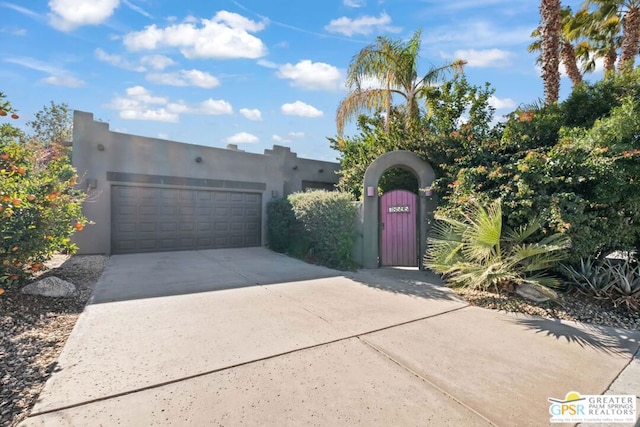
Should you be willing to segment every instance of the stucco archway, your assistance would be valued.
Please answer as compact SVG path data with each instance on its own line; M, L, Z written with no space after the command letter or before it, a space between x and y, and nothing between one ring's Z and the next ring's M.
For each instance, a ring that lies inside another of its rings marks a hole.
M413 173L419 181L419 225L420 257L425 253L428 229L426 221L428 213L435 209L435 202L430 194L426 191L434 181L435 175L431 166L411 151L394 151L383 154L372 163L365 172L363 194L364 199L363 206L363 235L362 262L364 268L379 268L379 197L377 191L379 180L386 171L393 168L403 168Z

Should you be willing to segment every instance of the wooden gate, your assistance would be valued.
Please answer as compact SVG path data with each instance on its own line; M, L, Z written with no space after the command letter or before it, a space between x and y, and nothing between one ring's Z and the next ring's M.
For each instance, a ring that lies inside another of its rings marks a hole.
M380 260L382 266L409 266L414 267L418 266L417 223L417 195L407 190L396 190L383 194L380 198L380 219L381 237Z

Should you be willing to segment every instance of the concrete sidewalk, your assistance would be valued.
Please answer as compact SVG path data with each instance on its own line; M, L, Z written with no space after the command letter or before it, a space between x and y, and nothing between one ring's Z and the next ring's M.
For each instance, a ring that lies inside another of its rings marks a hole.
M58 368L47 383L30 417L21 425L239 425L548 425L549 397L564 397L568 391L597 395L612 387L619 394L640 394L639 333L499 313L468 306L433 276L421 271L386 269L344 273L310 265L259 248L120 256L113 256L95 291L93 301L82 314L59 359Z

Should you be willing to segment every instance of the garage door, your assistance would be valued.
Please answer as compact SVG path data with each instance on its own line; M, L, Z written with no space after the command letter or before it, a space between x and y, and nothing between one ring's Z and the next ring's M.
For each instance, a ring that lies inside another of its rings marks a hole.
M111 215L111 241L112 253L128 253L261 246L261 194L255 193L127 186L112 186Z

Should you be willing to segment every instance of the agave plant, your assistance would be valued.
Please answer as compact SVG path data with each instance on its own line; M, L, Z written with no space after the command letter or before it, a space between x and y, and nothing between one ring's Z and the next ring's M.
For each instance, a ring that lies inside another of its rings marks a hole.
M627 308L633 308L638 309L640 305L640 263L633 263L627 259L622 263L611 265L610 272L611 270L612 284L615 293L614 304L622 303L626 304Z
M425 266L443 275L451 285L477 289L498 288L505 285L531 284L550 297L555 298L557 294L551 289L561 283L554 277L548 274L547 271L566 258L565 250L571 245L569 239L561 234L549 235L534 243L530 242L535 233L540 230L540 224L537 220L515 230L503 226L501 206L500 200L495 201L486 208L477 200L471 202L461 219L445 214L437 214L435 223L428 242L428 246L424 261Z
M613 286L612 273L610 265L597 260L592 257L580 259L580 264L575 266L567 265L561 265L561 269L565 276L569 279L569 283L584 294L598 298L609 298Z

